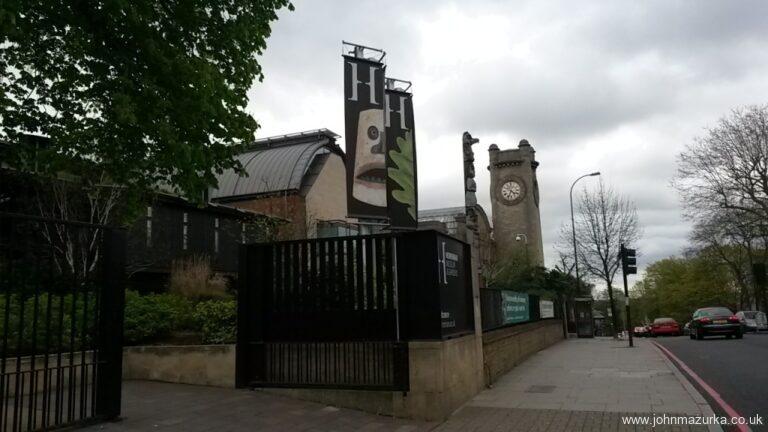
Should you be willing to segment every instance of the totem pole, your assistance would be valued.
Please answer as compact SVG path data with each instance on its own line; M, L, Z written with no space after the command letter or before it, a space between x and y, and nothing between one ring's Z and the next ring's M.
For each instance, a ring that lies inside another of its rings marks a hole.
M462 140L463 148L464 170L465 198L465 202L466 224L468 229L476 230L477 226L477 215L475 209L477 203L476 192L477 188L475 178L474 157L474 153L471 146L478 143L480 139L473 138L469 132L464 132Z

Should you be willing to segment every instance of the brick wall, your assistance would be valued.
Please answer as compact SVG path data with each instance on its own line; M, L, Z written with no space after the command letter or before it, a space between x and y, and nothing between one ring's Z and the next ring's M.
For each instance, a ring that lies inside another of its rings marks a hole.
M501 376L522 362L531 355L558 342L563 340L563 332L562 321L558 319L550 319L541 321L517 325L490 331L483 333L484 368L486 385L490 385Z
M307 225L306 216L305 199L297 194L263 197L256 199L227 203L227 205L285 219L289 221L278 229L278 239L293 239L306 238Z
M346 220L347 212L346 179L345 165L340 156L335 154L330 154L317 178L306 196L306 209L307 225L310 231L310 237L314 237L317 221Z

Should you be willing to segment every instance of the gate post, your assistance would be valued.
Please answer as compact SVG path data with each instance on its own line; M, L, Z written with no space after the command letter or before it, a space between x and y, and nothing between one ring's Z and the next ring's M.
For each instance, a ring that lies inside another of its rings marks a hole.
M253 381L263 381L265 376L265 351L263 327L265 312L263 295L270 289L268 285L271 280L271 255L268 251L271 246L263 244L240 245L237 302L237 321L235 383L237 388L248 387Z
M103 419L114 419L120 416L121 410L121 392L122 370L125 287L124 283L125 273L126 233L123 229L106 228L103 233L102 256L101 298L99 303L99 326L98 347L96 355L98 363L96 386L95 415Z
M237 309L236 350L235 381L236 388L245 388L250 380L247 367L249 363L249 352L248 347L251 336L249 332L249 318L248 311L250 304L250 294L251 276L249 270L251 266L250 259L250 245L241 244L239 248L239 261L237 293Z

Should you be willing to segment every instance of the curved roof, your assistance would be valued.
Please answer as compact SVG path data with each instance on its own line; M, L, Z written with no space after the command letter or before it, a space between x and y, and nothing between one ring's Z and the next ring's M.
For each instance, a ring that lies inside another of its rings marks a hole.
M218 188L211 191L211 199L220 200L278 192L300 190L305 175L315 157L320 154L332 152L344 156L341 150L335 143L336 135L326 129L304 133L268 138L256 141L252 147L236 157L248 175L240 175L233 170L228 170L217 176Z

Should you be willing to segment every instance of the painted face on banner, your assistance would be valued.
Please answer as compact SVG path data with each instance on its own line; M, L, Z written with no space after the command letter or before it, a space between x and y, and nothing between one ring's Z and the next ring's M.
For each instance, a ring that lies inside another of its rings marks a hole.
M384 123L383 109L371 109L360 111L357 132L354 179L352 195L358 200L374 206L386 207L386 180L387 176L383 137L384 133Z

